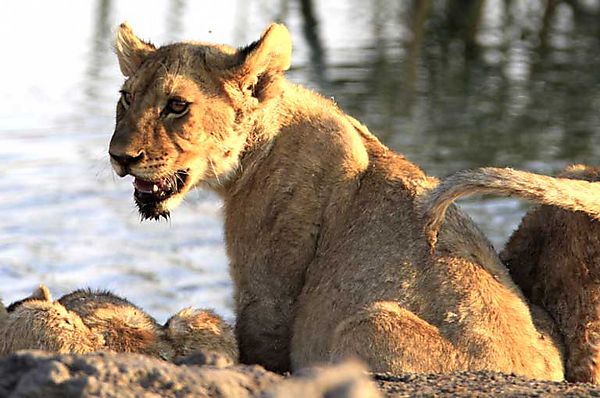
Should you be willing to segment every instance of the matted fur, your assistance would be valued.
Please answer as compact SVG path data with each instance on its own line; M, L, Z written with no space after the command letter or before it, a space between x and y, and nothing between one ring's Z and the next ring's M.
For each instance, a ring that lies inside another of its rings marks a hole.
M600 183L600 168L581 165L575 165L568 168L556 178L510 169L486 168L459 172L447 178L423 199L426 232L434 249L438 230L443 223L445 211L452 202L462 196L483 193L516 196L543 204L527 213L519 227L512 235L501 254L501 258L508 267L513 278L533 305L543 307L554 319L556 329L564 339L566 355L566 376L569 381L600 383Z
M185 187L174 196L141 210L144 217L155 218L172 210L193 186L206 185L224 198L225 238L235 290L236 328L241 360L281 372L349 357L363 358L373 371L408 372L441 372L488 369L559 381L564 377L560 343L546 328L550 323L544 311L532 312L491 245L470 220L459 211L451 211L441 229L436 252L432 254L424 230L418 199L438 184L415 165L382 145L364 126L341 111L334 102L285 79L284 72L289 66L291 42L287 28L273 23L255 44L242 50L206 43L177 43L151 50L142 61L128 58L130 53L148 49L126 24L120 27L116 49L121 65L138 65L135 71L128 70L123 87L131 103L117 105L117 124L109 149L116 173L154 182L182 170L188 174ZM174 96L191 103L185 116L164 117L167 102ZM125 163L118 159L136 159Z
M220 353L231 363L237 362L237 346L230 326L211 310L185 309L171 317L165 326L160 325L146 313L126 300L106 291L78 290L53 301L47 288L42 285L30 296L11 305L4 318L0 317L0 355L8 354L20 349L39 349L64 353L84 353L105 350L119 352L140 353L168 360L174 361L198 351L210 351Z

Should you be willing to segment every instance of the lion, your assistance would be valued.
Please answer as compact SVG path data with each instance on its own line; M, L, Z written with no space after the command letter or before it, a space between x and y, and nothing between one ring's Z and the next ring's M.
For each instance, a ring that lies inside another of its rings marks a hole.
M125 22L117 31L115 48L124 81L116 111L116 126L108 149L112 165L118 176L132 175L134 183L133 196L143 219L166 218L194 186L214 190L224 201L224 236L234 288L236 331L242 363L256 363L276 372L294 371L316 364L334 362L351 357L361 359L375 372L447 372L463 370L489 370L520 374L537 379L560 380L564 379L562 340L553 333L551 320L545 310L533 310L487 239L467 216L456 209L442 226L434 253L425 232L420 201L439 183L410 161L386 147L362 124L343 112L333 101L284 78L291 61L291 37L283 24L271 24L256 42L241 48L203 42L181 42L158 47L139 39Z
M170 361L177 361L197 351L208 351L220 354L231 364L237 362L238 352L232 328L211 310L185 308L170 318L165 325L159 325L156 320L139 308L128 301L107 291L85 289L77 290L53 301L47 286L41 285L28 297L13 303L6 308L2 304L0 312L6 315L0 318L0 355L6 355L21 349L36 349L64 353L86 353L100 351L108 351L143 354Z
M513 279L532 303L545 309L552 317L564 341L566 349L566 378L570 381L600 383L600 185L595 183L600 181L600 167L574 165L569 167L555 178L509 169L484 168L477 170L459 172L443 181L424 201L427 234L435 246L436 232L443 221L446 208L458 197L479 193L488 193L518 196L542 204L528 212L517 229L509 239L500 255L512 275Z

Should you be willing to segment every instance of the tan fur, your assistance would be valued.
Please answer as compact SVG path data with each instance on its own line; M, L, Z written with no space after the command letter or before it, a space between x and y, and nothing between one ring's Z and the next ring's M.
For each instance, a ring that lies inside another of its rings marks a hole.
M580 165L575 165L568 168L557 178L508 169L485 168L460 172L446 179L424 198L423 203L425 222L431 242L435 242L437 229L441 226L446 208L459 197L479 193L490 193L516 196L544 204L530 211L507 243L501 257L509 269L513 278L533 305L545 308L555 321L555 327L564 339L566 350L566 376L568 380L599 383L600 379L600 226L600 183L600 168Z
M333 102L284 79L283 71L288 67L292 41L283 25L271 25L257 42L243 50L203 43L178 43L161 47L150 53L123 85L133 99L129 105L118 104L116 129L109 149L115 170L120 175L132 174L138 179L157 181L182 169L189 174L185 187L173 196L139 208L144 217L155 218L168 213L194 185L209 186L221 195L225 204L225 238L234 286L241 362L258 363L278 372L351 357L364 358L372 371L413 371L495 370L554 380L564 378L560 344L542 326L548 322L532 318L528 305L488 241L466 216L454 209L441 229L436 253L432 255L424 231L418 199L438 183L424 174L417 166L385 147L360 123L343 113ZM188 113L179 117L161 116L172 94L191 102ZM129 64L127 51L116 51L121 63ZM127 27L118 37L134 34Z
M224 354L231 364L237 362L237 348L231 327L211 311L189 309L183 310L171 318L166 326L162 326L140 309L123 299L107 292L96 292L88 290L79 290L64 296L53 303L48 289L42 285L31 296L12 305L4 320L0 319L0 355L5 355L20 349L41 349L50 351L83 353L104 350L119 352L140 353L168 360L176 360L196 351L214 351Z

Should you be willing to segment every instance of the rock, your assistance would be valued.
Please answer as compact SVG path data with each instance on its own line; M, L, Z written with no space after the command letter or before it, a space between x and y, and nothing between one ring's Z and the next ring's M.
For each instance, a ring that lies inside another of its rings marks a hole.
M315 398L327 397L328 398L379 398L381 395L367 373L367 368L363 365L357 362L350 361L339 365L312 368L301 371L292 377L277 384L266 392L265 398L285 398L292 397Z
M209 366L179 366L138 354L99 353L78 355L63 355L46 353L38 351L22 351L0 360L0 396L41 398L60 397L68 398L93 396L104 397L256 397L269 386L282 380L282 376L269 372L258 366L239 366L222 369Z
M232 366L234 364L230 357L226 356L221 353L212 351L205 350L201 350L196 352L182 358L177 359L173 362L177 365L194 365L198 366L207 365L212 366L218 368L224 368Z

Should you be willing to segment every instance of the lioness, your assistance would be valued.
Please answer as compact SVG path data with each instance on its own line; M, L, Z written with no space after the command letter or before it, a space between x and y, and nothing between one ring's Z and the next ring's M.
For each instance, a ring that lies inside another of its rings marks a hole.
M513 278L531 302L544 308L550 313L564 339L566 350L566 378L571 381L600 383L600 184L590 183L600 181L600 168L580 165L575 165L568 168L556 178L508 169L483 168L479 170L459 172L445 180L426 197L424 204L427 233L435 245L436 231L443 221L445 210L456 198L476 193L491 193L518 196L544 204L528 212L517 229L510 238L501 254L501 258L508 267Z
M457 211L443 224L435 253L430 252L418 202L437 183L414 164L385 147L363 125L341 111L332 101L285 79L284 72L290 67L291 41L287 28L278 24L269 25L259 40L241 49L206 43L175 43L158 48L138 38L126 23L117 32L116 50L122 73L127 77L117 107L117 122L108 153L118 176L134 175L134 197L143 218L165 218L191 188L200 185L215 190L224 199L225 239L235 291L236 329L242 363L260 363L269 369L281 372L348 357L360 357L375 371L406 372L441 372L488 369L553 380L563 380L563 363L560 344L544 327L552 323L543 311L533 313L489 242L467 216Z
M236 342L231 327L210 310L205 310L186 308L170 318L164 326L158 324L156 320L128 301L107 291L77 290L53 301L47 286L41 285L28 297L13 303L6 308L0 303L0 328L0 355L5 355L21 349L39 349L64 353L85 353L103 350L119 352L140 353L172 361L178 360L196 351L212 351L220 354L230 363L236 362L238 355Z

